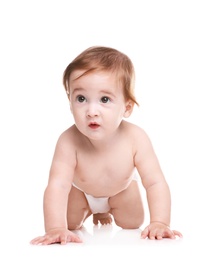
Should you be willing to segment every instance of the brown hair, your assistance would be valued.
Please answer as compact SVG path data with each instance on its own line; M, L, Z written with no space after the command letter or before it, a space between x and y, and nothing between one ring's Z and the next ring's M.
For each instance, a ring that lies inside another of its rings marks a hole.
M93 71L108 71L116 73L118 80L122 84L124 92L124 96L126 100L130 100L139 105L135 98L134 91L134 84L135 74L133 65L129 57L121 52L115 49L108 47L99 46L95 46L87 49L77 56L66 68L63 75L63 84L68 95L69 95L69 79L72 72L76 70L86 70L80 77L84 75Z

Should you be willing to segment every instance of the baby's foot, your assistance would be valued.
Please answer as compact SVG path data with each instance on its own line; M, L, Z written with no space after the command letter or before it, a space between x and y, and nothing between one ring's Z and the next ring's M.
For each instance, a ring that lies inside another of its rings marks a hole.
M111 214L107 213L96 213L98 214L93 214L93 222L96 226L98 223L99 222L103 225L107 224L111 224L112 223L112 219Z

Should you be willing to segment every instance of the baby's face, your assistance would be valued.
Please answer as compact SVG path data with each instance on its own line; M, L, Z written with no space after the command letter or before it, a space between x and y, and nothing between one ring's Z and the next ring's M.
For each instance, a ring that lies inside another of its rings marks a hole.
M83 74L84 71L77 70L72 73L70 77L69 83L70 89L70 105L73 116L77 127L81 133L82 133L90 139L97 140L104 139L109 136L114 134L118 128L121 122L123 117L126 116L127 104L128 103L125 99L123 93L123 87L119 85L115 75L111 73L102 71L91 72L80 77L79 76Z

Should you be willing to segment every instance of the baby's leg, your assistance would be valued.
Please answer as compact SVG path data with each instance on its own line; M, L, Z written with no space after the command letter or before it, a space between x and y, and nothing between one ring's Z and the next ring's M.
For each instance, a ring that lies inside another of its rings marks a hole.
M86 218L90 216L91 214L91 212L86 198L83 192L75 187L73 185L69 194L68 204L67 211L67 217L68 229L71 230L75 230L81 228Z
M127 189L121 192L114 196L109 198L109 204L111 208L111 212L114 218L115 223L119 226L124 229L134 229L138 228L143 224L144 218L144 211L141 196L139 187L137 181L133 180Z

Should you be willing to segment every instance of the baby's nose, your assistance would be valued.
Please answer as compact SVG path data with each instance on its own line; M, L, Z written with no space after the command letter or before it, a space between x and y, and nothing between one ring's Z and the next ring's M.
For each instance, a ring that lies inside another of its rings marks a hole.
M87 111L87 116L90 117L95 117L99 115L99 110L97 105L95 104L90 104Z

